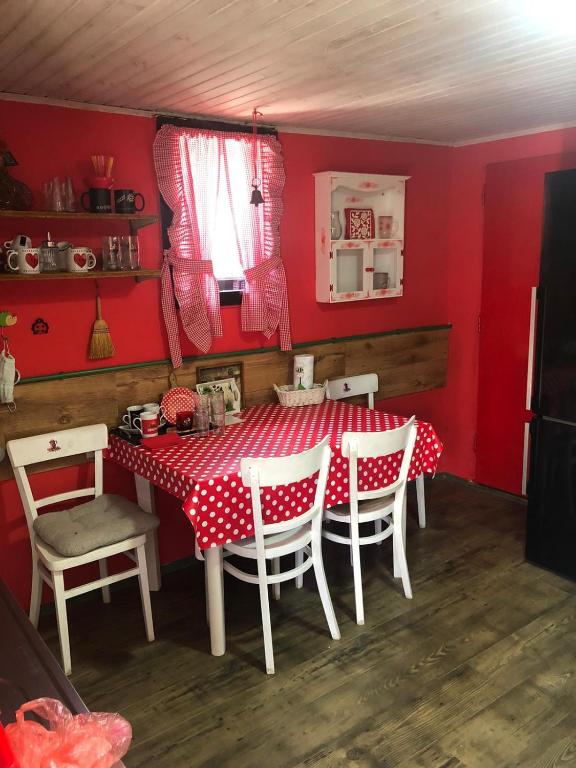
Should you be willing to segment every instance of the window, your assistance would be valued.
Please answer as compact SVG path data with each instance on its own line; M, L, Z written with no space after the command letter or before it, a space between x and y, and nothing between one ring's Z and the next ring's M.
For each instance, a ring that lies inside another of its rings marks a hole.
M234 230L228 194L218 195L216 206L216 218L218 225L213 228L211 235L211 246L214 274L220 285L220 305L238 305L242 303L242 292L244 288L244 277ZM237 143L231 142L228 148L229 170L232 185L239 197L245 194L248 201L252 189L246 180L252 176L251 160ZM157 120L157 130L164 124L218 131L232 131L238 133L251 133L251 127L203 120L192 120L160 116ZM161 197L161 215L164 248L170 248L170 243L167 232L172 220L172 212ZM259 134L278 136L277 132L272 129L258 127Z

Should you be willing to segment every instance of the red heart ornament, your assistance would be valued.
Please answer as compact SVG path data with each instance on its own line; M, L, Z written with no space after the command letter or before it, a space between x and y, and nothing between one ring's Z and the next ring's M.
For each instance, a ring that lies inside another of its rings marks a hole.
M87 261L87 259L85 255L81 253L77 253L75 254L74 255L74 260L77 265L81 268L82 268L86 265Z
M26 253L25 258L25 260L28 265L29 266L34 269L37 267L39 260L37 255L33 253Z

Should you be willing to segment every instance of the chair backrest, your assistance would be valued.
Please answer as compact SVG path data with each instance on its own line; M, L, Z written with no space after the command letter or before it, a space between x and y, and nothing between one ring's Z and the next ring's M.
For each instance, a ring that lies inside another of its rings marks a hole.
M391 493L405 486L416 439L417 432L414 415L403 426L394 429L378 432L345 432L342 436L342 455L349 459L349 474L351 502L354 489L358 499L372 498L382 495L381 490ZM400 451L404 451L400 468L397 479L391 484L375 490L360 492L358 488L358 474L357 463L359 459L387 457Z
M102 451L108 446L108 432L106 424L98 424L59 431L8 441L7 450L26 515L29 531L33 535L33 523L37 516L37 509L74 498L102 495L103 489ZM25 467L38 463L64 458L94 451L95 469L94 487L75 489L71 491L42 498L34 499Z
M254 523L254 530L257 541L265 535L271 535L299 527L311 520L320 527L331 456L328 435L317 446L303 452L284 457L258 458L245 458L241 460L241 473L243 485L250 488ZM260 490L274 486L284 486L299 482L312 476L318 473L313 502L291 519L267 523L263 518Z
M368 407L374 409L374 395L378 390L378 375L373 373L359 375L339 378L328 381L326 397L332 400L337 400L362 395L367 395L368 399Z

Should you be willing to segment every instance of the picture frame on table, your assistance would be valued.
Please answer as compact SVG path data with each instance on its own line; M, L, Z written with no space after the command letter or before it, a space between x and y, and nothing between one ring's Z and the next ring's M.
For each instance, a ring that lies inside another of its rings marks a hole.
M243 367L242 363L227 364L214 366L199 366L196 370L196 384L223 380L231 378L234 378L235 382L240 394L240 406L242 409L243 391Z
M241 394L234 377L203 382L196 385L196 390L199 395L209 395L215 392L223 392L226 415L226 424L238 423L239 419L235 416L241 411Z

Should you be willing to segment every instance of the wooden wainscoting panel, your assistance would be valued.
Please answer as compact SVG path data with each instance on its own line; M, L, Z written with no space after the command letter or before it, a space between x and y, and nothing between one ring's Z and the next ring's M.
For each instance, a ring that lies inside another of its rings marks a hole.
M157 402L159 403L163 393L171 387L169 378L170 368L165 363L152 366L141 368L132 368L114 373L116 392L116 398L118 405L118 411L121 415L129 405ZM186 383L181 386L191 386L191 383Z
M15 393L17 409L13 414L3 410L0 419L0 429L8 438L40 434L47 431L103 422L110 423L116 419L118 409L114 374L102 374L62 380L56 380L19 385Z
M329 344L323 344L313 345L297 350L297 354L313 354L315 359L314 362L314 368L315 382L322 383L326 380L340 377L345 375L346 371L346 348L345 343L338 342L334 342ZM293 366L292 361L293 355L290 355L289 376L287 383L292 383L293 377Z
M379 375L379 388L376 399L382 399L444 386L446 382L448 343L448 330L441 331L427 331L411 334L401 334L348 342L346 353L346 375L374 372Z
M446 382L449 326L425 330L412 330L310 344L286 353L274 349L215 357L207 356L186 360L175 373L166 361L147 366L105 371L54 379L21 383L15 389L17 408L15 413L0 409L0 445L10 439L104 421L110 427L117 426L127 405L148 402L159 402L163 393L171 386L171 377L177 386L196 387L196 366L241 364L243 368L243 406L277 401L272 385L291 383L293 374L293 358L295 354L313 354L315 358L315 378L317 382L336 377L373 372L378 374L380 384L376 400L444 386ZM11 475L7 459L0 466L0 480Z

